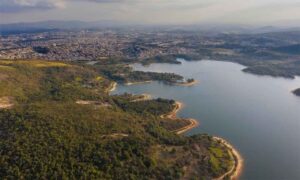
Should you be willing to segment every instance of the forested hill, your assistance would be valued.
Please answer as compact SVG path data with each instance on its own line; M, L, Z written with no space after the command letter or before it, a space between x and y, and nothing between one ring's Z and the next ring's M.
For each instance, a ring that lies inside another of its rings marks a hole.
M199 135L191 137L180 136L173 132L180 124L184 125L185 121L179 119L172 121L161 118L161 114L166 114L174 108L174 101L161 99L142 101L134 101L134 96L129 95L111 96L107 93L112 82L104 77L102 70L84 65L42 61L16 61L0 60L0 179L175 179L201 177L208 179L219 177L232 167L233 161L229 151L224 145L207 135Z

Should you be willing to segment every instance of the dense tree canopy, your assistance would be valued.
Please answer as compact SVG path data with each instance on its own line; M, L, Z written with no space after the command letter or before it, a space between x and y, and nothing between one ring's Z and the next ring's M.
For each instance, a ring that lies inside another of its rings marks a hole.
M174 108L174 101L161 99L133 102L131 95L109 96L106 92L112 81L105 78L99 69L72 64L38 61L6 61L0 60L0 98L6 97L14 106L0 109L0 179L150 179L178 179L182 177L201 177L208 178L217 177L228 170L231 166L232 160L226 147L220 143L215 141L205 134L193 137L186 137L177 135L166 129L174 126L172 122L177 124L181 120L164 122L160 115L167 113ZM187 167L193 170L186 173L183 167Z

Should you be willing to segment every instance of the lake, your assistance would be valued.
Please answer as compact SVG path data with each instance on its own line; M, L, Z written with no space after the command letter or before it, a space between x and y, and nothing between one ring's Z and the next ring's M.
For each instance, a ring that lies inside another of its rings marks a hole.
M147 67L137 64L133 65L136 70L160 72L173 72L182 75L187 78L193 78L200 82L197 85L189 87L169 85L157 82L142 84L137 84L129 86L124 85L120 85L112 94L129 93L138 94L147 93L157 97L173 99L183 102L186 106L178 113L178 117L191 118L199 119L200 126L188 132L187 135L201 133L205 133L222 137L229 141L240 152L244 159L244 168L240 179L264 179L285 179L289 180L300 179L300 98L292 94L291 91L300 87L300 78L293 79L275 78L267 76L259 76L246 73L240 71L245 67L236 63L203 60L188 62L183 60L181 65L167 64L153 64Z

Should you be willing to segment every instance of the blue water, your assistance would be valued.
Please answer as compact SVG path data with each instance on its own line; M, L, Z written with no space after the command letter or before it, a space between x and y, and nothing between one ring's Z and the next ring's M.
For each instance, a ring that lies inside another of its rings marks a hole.
M245 67L235 63L214 61L199 61L189 62L183 61L183 65L163 64L153 64L147 67L137 64L133 65L136 70L162 72L172 72L180 74L188 78L192 77L199 81L197 85L190 87L166 85L162 83L156 82L145 84L138 84L129 86L119 85L114 94L118 94L126 92L135 94L148 93L155 97L159 97L173 99L183 102L185 106L183 110L178 113L179 117L191 117L199 120L200 126L187 133L189 135L200 133L206 133L219 136L225 138L235 146L243 156L245 162L241 179L265 180L268 179L273 180L282 179L293 180L300 179L300 98L295 96L291 92L292 90L300 87L300 78L293 79L275 78L264 76L258 76L245 73L241 71Z

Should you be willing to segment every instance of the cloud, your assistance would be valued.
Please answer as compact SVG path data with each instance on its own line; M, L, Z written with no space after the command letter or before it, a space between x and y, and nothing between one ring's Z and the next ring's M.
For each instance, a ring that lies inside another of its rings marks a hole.
M224 0L166 0L0 0L0 13L13 13L26 11L33 10L40 10L51 9L64 8L68 5L70 5L73 3L79 2L89 4L87 3L106 4L110 4L118 6L143 6L143 8L147 7L152 8L160 8L158 9L167 8L181 8L179 9L193 8L213 3L213 2L222 1Z
M63 8L65 5L65 0L0 0L0 12L5 13L9 13L25 11L37 9L44 9Z
M72 20L95 21L108 20L133 23L164 24L183 24L206 23L230 23L253 24L278 21L284 19L300 19L300 0L221 0L0 0L0 22L8 22L54 20Z

